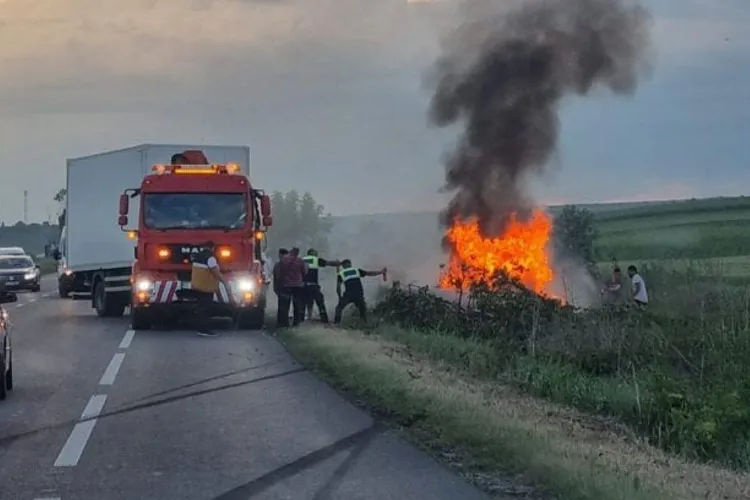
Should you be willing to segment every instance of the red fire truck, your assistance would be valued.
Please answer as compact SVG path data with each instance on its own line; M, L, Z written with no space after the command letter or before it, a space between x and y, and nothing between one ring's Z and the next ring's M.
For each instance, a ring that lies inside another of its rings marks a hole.
M214 315L234 318L241 328L258 328L263 325L269 277L265 275L263 246L266 231L272 224L270 197L261 190L253 188L248 177L237 163L211 164L201 150L181 152L178 164L155 164L138 188L125 190L120 197L118 225L135 241L135 257L130 275L130 309L133 329L145 329L162 319L176 318L195 305L190 293L191 256L200 252L204 243L213 242L222 273L227 277L228 287L221 284L214 296ZM136 229L127 229L130 200L138 198L140 207Z

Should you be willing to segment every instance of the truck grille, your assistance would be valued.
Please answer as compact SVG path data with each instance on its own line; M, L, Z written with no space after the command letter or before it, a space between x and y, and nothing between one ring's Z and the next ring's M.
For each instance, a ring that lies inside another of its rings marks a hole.
M173 244L169 246L171 254L171 262L176 264L185 263L189 264L191 262L191 257L199 253L204 248L200 246L191 244Z

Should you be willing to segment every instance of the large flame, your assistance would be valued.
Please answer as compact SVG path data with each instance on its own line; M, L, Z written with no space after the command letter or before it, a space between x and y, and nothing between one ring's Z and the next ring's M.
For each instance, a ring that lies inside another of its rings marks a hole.
M485 238L481 236L477 221L473 220L457 222L447 229L446 235L452 247L450 261L440 277L440 288L468 289L473 285L484 283L492 287L491 281L494 274L501 270L522 283L528 288L542 295L550 295L549 288L554 276L550 263L548 247L552 231L552 223L550 217L541 210L535 210L528 221L523 222L512 216L503 234L495 238Z

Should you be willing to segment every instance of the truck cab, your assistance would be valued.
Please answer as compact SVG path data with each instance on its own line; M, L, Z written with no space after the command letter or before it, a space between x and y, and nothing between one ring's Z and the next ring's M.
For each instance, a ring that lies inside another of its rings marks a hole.
M258 328L263 325L268 284L264 251L266 230L272 225L270 199L262 190L254 189L249 179L237 164L210 164L202 153L186 151L177 160L188 163L155 165L137 189L128 189L120 197L118 224L136 243L128 293L133 329L146 329L158 320L181 315L181 310L195 306L190 291L192 257L200 253L207 242L214 243L216 256L228 286L221 284L214 295L213 316L232 316L243 328ZM127 229L130 200L137 198L140 207L136 229Z

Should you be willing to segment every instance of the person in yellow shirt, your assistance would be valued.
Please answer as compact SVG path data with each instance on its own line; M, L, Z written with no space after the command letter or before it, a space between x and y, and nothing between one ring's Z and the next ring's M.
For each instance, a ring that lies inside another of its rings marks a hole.
M214 294L218 291L220 284L224 283L231 299L231 291L227 285L221 272L215 255L213 242L208 242L202 245L203 250L193 258L191 273L191 289L197 301L196 316L198 335L214 337L220 335L210 330L210 309L213 304Z

